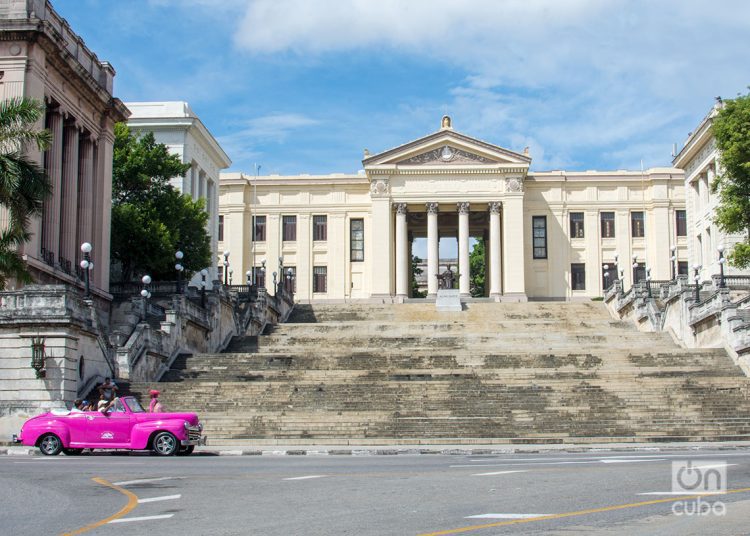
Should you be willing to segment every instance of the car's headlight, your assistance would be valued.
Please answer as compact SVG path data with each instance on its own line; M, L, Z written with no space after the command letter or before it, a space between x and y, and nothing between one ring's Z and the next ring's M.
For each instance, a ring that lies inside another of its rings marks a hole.
M184 428L186 429L190 428L190 423L188 421L184 421Z
M202 423L199 423L198 426L199 431L201 431L202 433L203 427Z

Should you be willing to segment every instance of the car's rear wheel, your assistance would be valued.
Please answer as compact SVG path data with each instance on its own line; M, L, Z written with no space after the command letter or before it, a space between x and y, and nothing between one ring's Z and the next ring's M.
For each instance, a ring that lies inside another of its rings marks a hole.
M40 450L43 455L51 456L58 455L62 450L62 443L59 437L54 434L45 434L39 441L38 445Z
M170 456L175 454L179 448L179 444L175 436L169 432L159 432L154 438L152 442L152 449L157 455L164 456Z
M64 454L68 455L69 456L74 456L81 455L83 451L83 449L79 448L63 448L62 450Z
M194 444L189 446L185 447L183 447L178 451L177 455L180 456L187 456L192 454L195 448Z

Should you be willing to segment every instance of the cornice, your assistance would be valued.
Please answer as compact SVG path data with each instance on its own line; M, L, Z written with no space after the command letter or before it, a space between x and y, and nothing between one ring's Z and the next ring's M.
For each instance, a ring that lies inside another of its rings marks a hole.
M514 174L521 174L524 178L528 171L528 167L524 165L510 166L505 165L488 167L489 166L474 167L428 166L402 167L394 165L389 166L367 167L365 169L368 175L457 175L455 174L470 175L494 175L507 173Z

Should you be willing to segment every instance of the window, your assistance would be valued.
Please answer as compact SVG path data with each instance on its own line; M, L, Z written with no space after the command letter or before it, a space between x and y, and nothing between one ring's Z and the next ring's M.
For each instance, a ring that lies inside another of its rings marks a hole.
M283 234L282 241L296 241L296 216L282 216L283 228Z
M645 236L644 227L644 212L631 212L631 227L632 237L635 238L639 237L641 238Z
M266 287L265 280L265 269L262 267L253 267L253 284L258 287Z
M615 279L617 279L616 268L614 262L602 264L602 288L606 290L611 286Z
M327 241L327 215L313 215L313 241Z
M572 290L585 290L585 263L571 263L571 286Z
M266 216L253 216L253 241L260 242L266 242Z
M289 292L296 293L297 286L296 275L296 267L292 266L285 266L284 269L283 280L284 288Z
M635 284L642 280L645 280L646 276L646 272L645 263L636 263L636 266L633 267L633 284Z
M676 236L687 236L687 229L686 210L676 210Z
M327 266L313 266L313 293L323 293L327 292Z
M601 212L601 238L615 238L615 212Z
M218 219L218 240L223 242L224 238L224 216L220 215Z
M678 261L678 275L689 275L688 270L688 262L686 261Z
M584 238L584 213L578 212L571 212L570 215L570 234L571 238Z
M364 261L364 223L363 219L352 219L350 223L350 256L352 262L359 262Z
M547 249L546 216L532 216L533 242L533 259L547 259Z

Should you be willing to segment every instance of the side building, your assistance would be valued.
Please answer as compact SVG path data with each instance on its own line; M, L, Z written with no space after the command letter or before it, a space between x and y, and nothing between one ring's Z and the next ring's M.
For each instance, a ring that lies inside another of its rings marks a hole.
M42 216L31 222L31 240L22 247L22 254L37 284L22 287L14 282L0 296L0 436L7 437L25 417L47 407L59 407L103 377L112 375L113 367L106 353L99 325L107 322L111 300L109 292L110 228L112 162L115 122L126 120L129 113L120 100L113 97L114 68L95 54L45 0L3 0L0 4L0 99L30 97L46 103L48 113L39 125L52 133L52 146L45 152L32 151L28 156L44 167L52 182L52 194L44 204ZM92 246L85 254L80 247L86 242ZM0 214L0 226L6 222L6 214ZM84 300L87 279L90 293Z
M721 98L717 98L715 104L699 124L695 131L690 133L682 148L673 160L674 166L684 170L689 236L688 247L691 276L694 274L693 267L699 267L698 274L703 281L720 272L719 261L721 248L722 254L728 253L736 243L746 239L746 235L738 234L726 234L719 229L714 220L719 199L717 194L711 191L711 185L722 172L720 155L711 129L713 121L724 105ZM725 264L725 273L729 275L750 275L750 270L741 270Z
M428 298L437 292L440 267L445 265L437 247L441 239L456 240L458 287L463 296L470 295L470 238L486 239L486 296L503 301L524 301L528 299L589 299L600 295L618 277L628 286L641 279L668 280L677 272L686 273L688 265L683 171L675 168L606 172L530 171L531 159L527 152L517 153L455 131L446 115L439 131L376 155L365 154L363 172L351 175L247 176L236 172L221 175L219 248L230 253L228 262L238 284L247 277L273 293L273 277L293 286L299 301L330 301L369 299L400 301L411 297L411 259L416 239L426 241L426 271Z
M184 163L192 165L185 177L176 177L170 182L181 192L192 196L193 200L204 199L208 218L208 233L211 239L212 260L218 257L219 210L218 189L220 171L227 168L232 164L230 159L213 136L186 102L130 102L125 104L131 112L127 125L133 132L152 132L157 142L166 145L171 153L178 155ZM209 282L214 280L218 277L213 261L209 268Z

